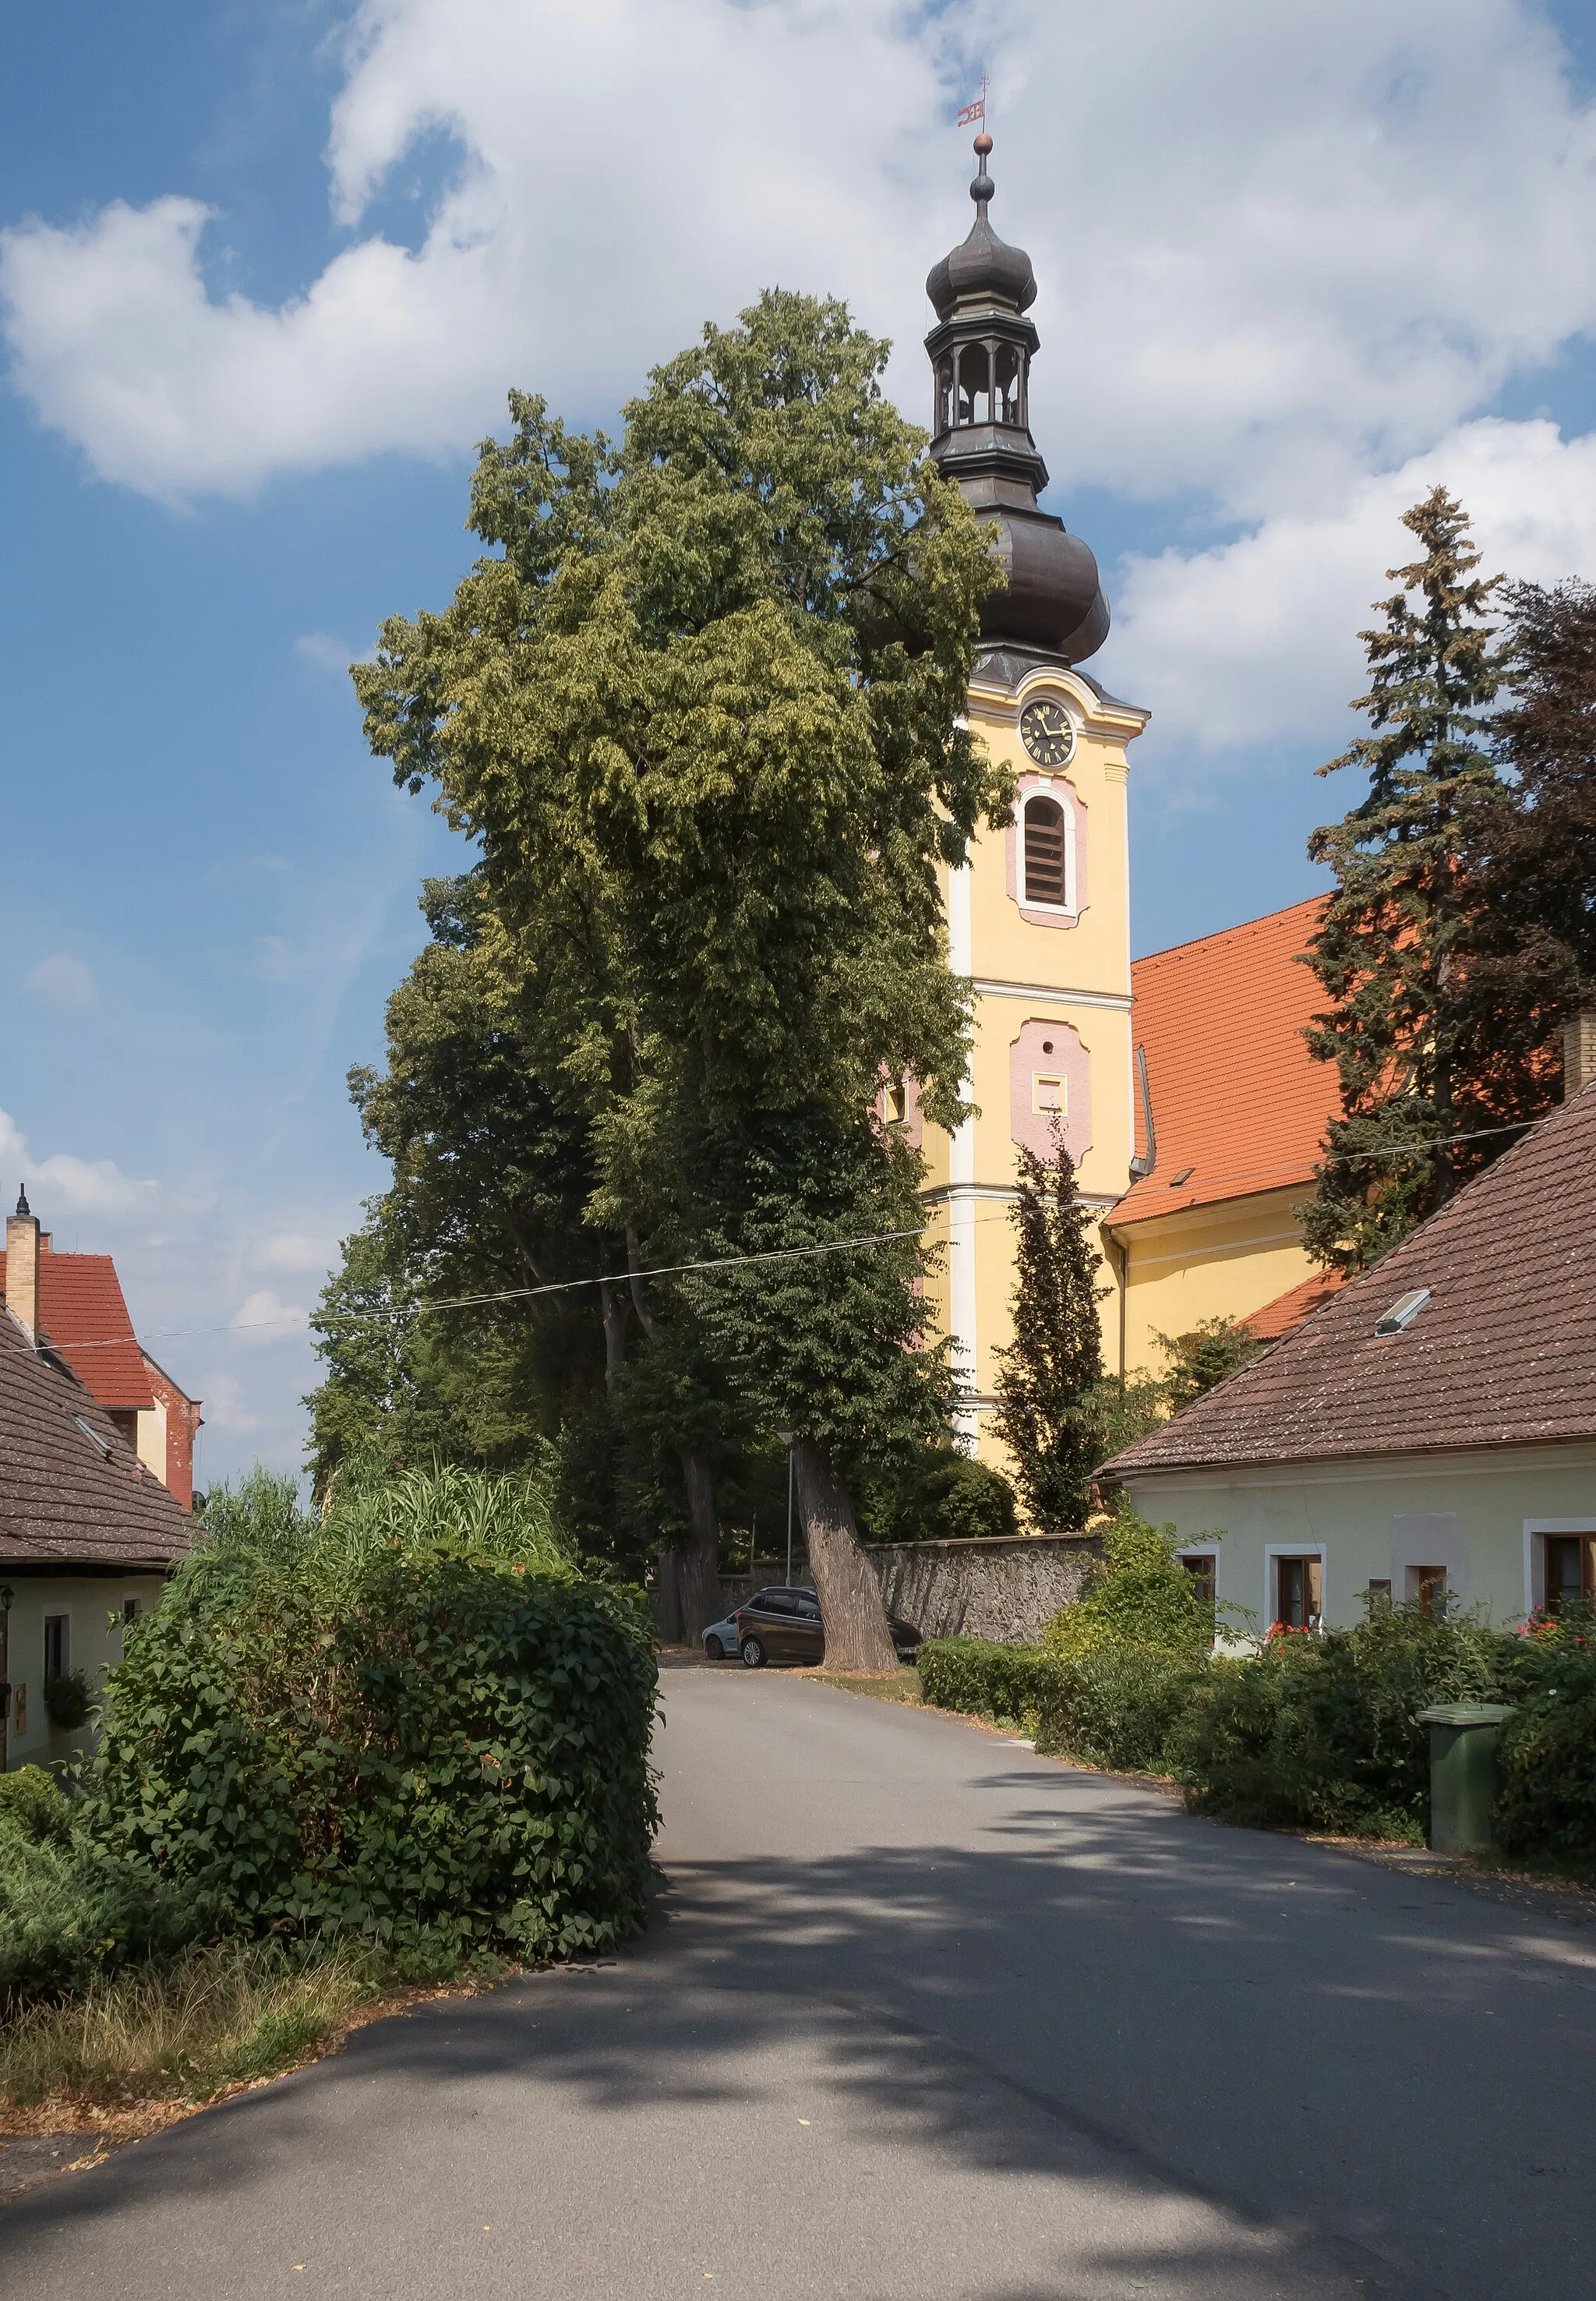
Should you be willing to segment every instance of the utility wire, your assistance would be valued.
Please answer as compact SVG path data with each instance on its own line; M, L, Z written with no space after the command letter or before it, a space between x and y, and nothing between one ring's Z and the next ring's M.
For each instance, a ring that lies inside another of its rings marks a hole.
M444 1300L422 1300L397 1308L371 1311L341 1310L326 1314L339 1323L368 1323L509 1301L526 1301L593 1286L628 1284L631 1279L714 1271L789 1259L807 1259L890 1243L923 1235L925 1224L913 1227L802 1247L660 1266L634 1273L623 1272ZM163 1329L99 1340L49 1343L51 1350L66 1354L146 1342L309 1325L310 1312L294 1318L245 1321L185 1329ZM1548 1123L1546 1117L1435 1137L1376 1146L1361 1151L1333 1154L1334 1163L1349 1164L1492 1137L1508 1132L1531 1132ZM1258 1181L1283 1171L1288 1161L1270 1167L1205 1177L1182 1189ZM1002 1214L969 1217L965 1228L1010 1218L1007 1209ZM951 1215L950 1202L940 1200L927 1207L927 1222L939 1215Z

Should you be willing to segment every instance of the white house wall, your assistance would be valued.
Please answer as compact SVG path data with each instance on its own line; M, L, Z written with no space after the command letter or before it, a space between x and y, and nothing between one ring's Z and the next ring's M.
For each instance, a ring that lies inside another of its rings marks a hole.
M40 1577L0 1568L0 1576L15 1592L9 1619L9 1679L13 1688L13 1721L7 1735L7 1769L64 1760L89 1740L88 1727L64 1731L52 1728L43 1700L46 1617L59 1614L69 1619L70 1669L83 1670L96 1698L104 1685L105 1671L121 1659L123 1602L137 1598L141 1613L153 1611L159 1602L165 1583L160 1576L133 1573L124 1577ZM19 1735L13 1720L19 1690L26 1723Z
M1497 1624L1516 1622L1542 1599L1540 1541L1548 1533L1596 1531L1596 1444L1584 1443L1249 1468L1174 1472L1131 1479L1128 1491L1134 1507L1155 1523L1173 1522L1182 1544L1201 1550L1217 1535L1217 1599L1252 1616L1255 1628L1266 1628L1272 1611L1271 1556L1317 1554L1322 1560L1322 1615L1326 1625L1349 1625L1363 1618L1363 1601L1371 1581L1389 1582L1400 1600L1408 1568L1444 1566L1450 1589L1463 1604L1482 1605Z

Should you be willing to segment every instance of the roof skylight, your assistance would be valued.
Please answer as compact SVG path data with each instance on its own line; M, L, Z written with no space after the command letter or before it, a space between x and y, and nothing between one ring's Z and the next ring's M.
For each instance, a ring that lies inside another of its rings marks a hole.
M1417 1288L1400 1294L1376 1323L1375 1333L1381 1335L1391 1335L1403 1332L1412 1324L1433 1298L1429 1288Z
M72 1416L72 1420L80 1432L98 1449L103 1458L108 1460L112 1454L112 1444L97 1432L80 1416Z

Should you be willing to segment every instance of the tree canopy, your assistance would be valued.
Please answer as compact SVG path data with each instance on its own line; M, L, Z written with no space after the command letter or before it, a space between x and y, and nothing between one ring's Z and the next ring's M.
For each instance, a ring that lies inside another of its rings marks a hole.
M882 1075L914 1077L930 1118L956 1124L966 1067L971 992L948 968L939 870L961 862L976 825L1005 822L1013 789L963 723L982 597L999 577L966 506L879 389L888 347L855 328L842 305L774 291L651 375L616 440L572 432L536 397L512 394L513 435L480 448L469 524L488 548L443 611L387 622L376 659L354 670L372 749L477 845L480 861L390 1012L390 1074L355 1083L369 1132L396 1161L396 1216L427 1240L438 1275L488 1252L527 1268L590 1260L606 1290L608 1398L650 1418L656 1451L676 1454L693 1530L683 1553L684 1606L713 1589L715 1460L740 1429L779 1414L793 1430L812 1560L840 1644L873 1660L891 1647L855 1575L848 1461L865 1428L909 1441L945 1410L946 1370L918 1342L912 1290L925 1264L917 1239L852 1253L846 1286L815 1257L787 1266L813 1316L778 1323L758 1292L645 1279L644 1269L698 1259L705 1243L873 1235L914 1202L915 1172L866 1118Z

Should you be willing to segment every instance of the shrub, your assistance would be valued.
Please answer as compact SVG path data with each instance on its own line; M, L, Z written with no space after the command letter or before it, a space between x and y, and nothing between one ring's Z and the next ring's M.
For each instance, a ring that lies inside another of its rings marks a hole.
M1040 1678L1036 1719L1038 1751L1067 1755L1106 1768L1163 1773L1171 1770L1171 1745L1208 1669L1207 1657L1180 1659L1162 1651L1107 1644L1068 1659L1048 1659Z
M917 1653L916 1666L923 1699L929 1704L969 1713L1023 1722L1035 1717L1040 1703L1045 1663L1040 1648L958 1637L923 1643Z
M1501 1698L1518 1705L1502 1730L1502 1791L1496 1812L1503 1845L1511 1853L1586 1871L1596 1861L1596 1610L1588 1604L1565 1607L1555 1619L1534 1616L1516 1641L1502 1674Z
M1416 1603L1374 1613L1363 1625L1319 1635L1276 1631L1256 1657L1216 1665L1195 1693L1176 1756L1192 1805L1216 1815L1265 1826L1307 1826L1423 1842L1429 1815L1429 1736L1416 1716L1433 1703L1493 1699L1500 1686L1508 1642L1473 1616L1433 1616Z
M88 1803L91 1827L144 1873L213 1895L221 1923L244 1931L350 1932L389 1946L557 1955L613 1945L640 1923L655 1806L647 1756L656 1681L650 1629L640 1598L495 1553L491 1527L455 1548L405 1534L432 1522L420 1507L393 1532L378 1511L329 1517L290 1571L230 1548L198 1552L176 1576L158 1612L139 1624L109 1683Z
M0 1839L11 1831L35 1844L67 1844L71 1834L71 1805L49 1773L38 1766L29 1765L0 1775Z
M46 1710L54 1727L66 1730L77 1729L88 1720L93 1703L93 1698L87 1677L80 1669L46 1678L44 1683L43 1696Z
M36 1839L9 1824L0 1837L0 2012L9 2013L31 2002L59 1999L130 1962L179 1951L205 1933L211 1918L210 1897L188 1892L80 1837L64 1845L54 1833Z
M1010 1536L1019 1530L1014 1487L995 1468L948 1448L929 1446L907 1452L903 1459L864 1469L858 1475L860 1529L867 1542L887 1543Z
M1103 1531L1103 1557L1096 1564L1082 1597L1053 1617L1043 1636L1043 1649L1057 1660L1074 1658L1107 1645L1161 1653L1191 1664L1208 1654L1213 1635L1213 1618L1192 1577L1174 1554L1173 1527L1157 1528L1128 1510L1124 1510Z

